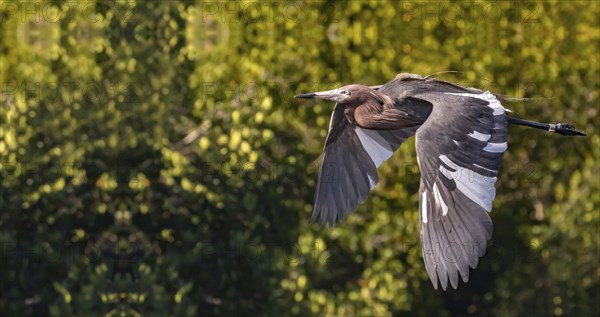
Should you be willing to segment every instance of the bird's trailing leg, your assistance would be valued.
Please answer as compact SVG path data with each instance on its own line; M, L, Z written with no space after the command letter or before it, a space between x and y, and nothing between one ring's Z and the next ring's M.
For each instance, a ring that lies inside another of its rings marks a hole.
M561 123L552 124L530 121L507 116L508 123L521 125L525 126L532 127L548 131L553 132L566 136L586 136L585 132L577 129L571 124Z

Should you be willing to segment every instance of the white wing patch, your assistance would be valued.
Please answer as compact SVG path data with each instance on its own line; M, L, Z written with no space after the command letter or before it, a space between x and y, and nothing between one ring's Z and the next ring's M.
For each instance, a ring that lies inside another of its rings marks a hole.
M440 206L442 210L442 216L446 216L449 209L442 196L437 186L434 182L433 191L433 202L436 206ZM427 199L427 195L428 191L425 189L421 195L421 201L420 210L423 224L428 222L427 209L429 205Z
M422 195L421 200L421 210L423 224L428 222L427 213L427 190L426 190L420 195Z
M506 142L498 143L490 143L492 142L488 143L487 144L483 149L485 151L493 153L503 153L507 148L507 144Z
M370 185L370 189L372 189L376 186L376 182L375 179L373 179L371 175L367 174L369 175L367 175L369 180Z
M475 139L483 142L487 142L491 137L491 135L489 134L484 134L477 131L473 131L473 132L469 134L469 136Z
M496 191L494 185L496 181L497 177L488 177L480 174L474 171L457 165L445 155L440 155L439 158L443 162L457 171L452 172L442 165L439 168L440 172L446 177L455 181L456 187L468 198L479 205L487 211L490 212L492 208L492 203L495 197Z
M488 91L487 91L482 94L482 99L487 101L488 102L489 102L488 106L494 110L493 114L496 116L497 115L501 115L505 113L505 109L502 105L493 94Z
M441 206L442 210L442 215L444 216L446 215L448 211L448 207L444 200L443 201L443 197L440 192L438 188L436 183L434 183L433 189L435 204Z
M356 133L359 138L361 143L373 161L376 167L379 167L383 161L387 160L393 154L393 150L389 147L388 143L378 132L371 130L361 128L357 126L355 128Z
M467 97L480 99L488 102L488 107L493 108L493 115L495 116L504 114L506 110L493 94L488 91L481 94L471 93L445 93L449 95L463 96Z

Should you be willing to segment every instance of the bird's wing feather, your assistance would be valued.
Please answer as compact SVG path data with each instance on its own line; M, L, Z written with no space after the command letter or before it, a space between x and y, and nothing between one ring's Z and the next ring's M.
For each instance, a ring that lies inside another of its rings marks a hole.
M417 127L402 129L380 131L361 128L349 122L345 116L343 107L336 105L330 121L329 132L324 149L321 162L313 211L310 220L320 219L320 224L327 222L332 227L338 219L343 220L346 214L354 210L358 204L364 201L378 180L377 167L391 156L407 138L415 134Z
M432 93L423 93L415 97L433 103L433 111L425 123L416 132L416 148L421 177L419 196L420 201L421 237L423 255L427 271L436 290L439 281L445 291L449 282L456 289L459 274L466 283L469 277L469 267L473 268L477 266L479 257L483 256L487 242L492 236L492 223L488 214L492 208L492 202L495 196L495 180L502 163L502 157L507 145L507 122L505 110L495 96L488 92L469 93L445 90Z

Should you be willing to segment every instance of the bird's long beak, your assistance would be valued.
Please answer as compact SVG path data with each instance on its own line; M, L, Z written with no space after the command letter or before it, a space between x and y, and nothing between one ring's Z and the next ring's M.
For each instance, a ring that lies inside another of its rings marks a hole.
M337 90L331 90L329 91L317 92L301 94L294 97L295 98L310 99L317 98L315 99L333 100L337 95Z
M310 99L315 98L316 94L317 93L306 93L302 94L294 96L294 98Z

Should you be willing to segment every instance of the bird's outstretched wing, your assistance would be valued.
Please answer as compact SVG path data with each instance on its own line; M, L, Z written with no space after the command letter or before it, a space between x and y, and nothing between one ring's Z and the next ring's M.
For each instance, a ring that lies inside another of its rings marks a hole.
M433 103L433 110L429 117L416 133L416 147L419 166L421 172L420 199L421 239L423 255L427 271L436 290L439 281L445 291L449 282L455 289L458 285L459 273L465 283L469 277L469 267L476 268L479 258L485 253L486 245L492 234L492 223L488 214L491 210L494 197L496 177L501 166L503 154L507 147L507 121L504 108L492 93L458 87L447 86L435 88L435 93L422 93L414 96Z
M349 122L342 107L336 104L331 118L329 130L322 157L318 179L313 211L311 217L311 222L318 218L321 224L328 222L329 226L333 226L337 220L343 221L346 214L354 210L358 204L364 201L378 180L377 167L391 156L396 149L409 137L415 134L417 127L394 130L388 130L378 131L361 128Z

